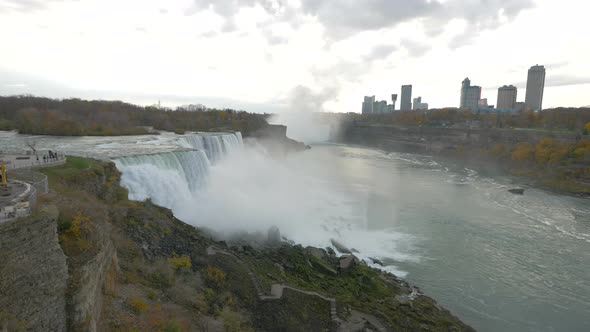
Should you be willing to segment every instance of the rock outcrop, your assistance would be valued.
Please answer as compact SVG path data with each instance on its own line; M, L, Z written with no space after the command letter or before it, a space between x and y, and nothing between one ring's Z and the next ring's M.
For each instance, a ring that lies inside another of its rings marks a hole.
M65 256L59 244L57 230L57 210L54 206L46 209L37 215L24 219L20 219L4 224L0 224L0 330L8 330L11 323L18 325L31 331L66 331L66 286L68 274ZM2 322L2 315L6 321Z
M281 157L293 152L305 151L312 148L302 143L287 137L287 127L282 125L270 125L251 134L251 137L255 138L272 156Z

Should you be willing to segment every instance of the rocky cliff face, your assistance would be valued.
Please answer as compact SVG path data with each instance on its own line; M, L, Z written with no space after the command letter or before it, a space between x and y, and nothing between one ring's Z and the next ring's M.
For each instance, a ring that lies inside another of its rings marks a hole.
M98 227L102 228L97 232L98 237L97 241L94 245L97 249L94 256L76 267L71 267L70 272L72 275L72 279L69 285L68 312L70 330L97 331L101 319L103 308L104 294L112 290L112 285L107 282L112 280L116 274L118 267L118 260L115 248L110 238L110 228L108 224L103 224Z
M25 329L33 331L66 331L66 286L68 274L65 256L58 242L57 225L57 209L53 207L46 209L35 216L0 225L0 314L0 329L12 330Z
M497 144L511 144L517 142L526 142L535 144L544 138L551 138L557 141L568 144L576 143L576 134L506 129L481 129L459 128L417 127L408 127L392 125L352 123L345 123L337 134L332 138L336 141L371 146L393 151L438 153L451 149L455 149L460 146L464 147L479 148L487 147Z
M271 155L277 157L281 157L293 152L303 151L311 147L305 145L305 143L294 140L287 137L287 127L282 125L270 125L251 134L251 137L255 138L260 144L264 146Z

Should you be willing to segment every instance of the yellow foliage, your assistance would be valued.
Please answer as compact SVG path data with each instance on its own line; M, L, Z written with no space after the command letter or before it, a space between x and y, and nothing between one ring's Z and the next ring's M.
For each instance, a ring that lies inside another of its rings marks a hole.
M502 144L496 144L491 148L490 152L493 157L498 158L502 158L508 155L509 153L508 149L507 149L506 145Z
M590 132L590 122L589 122L585 124L584 128L589 132Z
M561 143L554 140L550 138L545 138L539 142L536 146L535 153L535 158L538 164L555 164L560 162L568 153L568 149Z
M130 309L136 314L140 314L144 312L148 309L148 305L146 304L144 300L138 297L133 297L128 299L127 303Z
M589 158L586 156L590 156L590 139L583 139L585 140L580 140L576 145L573 152L574 156L578 158L578 159L582 159L581 161L585 160L585 158Z
M89 242L83 237L85 230L87 233L87 228L90 223L90 219L81 212L78 212L73 218L70 223L69 228L64 229L62 233L59 235L59 239L62 244L66 247L70 248L76 248L84 250L89 248Z
M238 332L242 331L241 326L241 319L240 315L236 312L227 307L225 307L221 313L220 315L224 323L225 330L228 332Z
M180 269L184 267L188 268L192 267L192 262L190 257L185 255L183 256L179 256L181 257L176 256L168 258L168 262L173 265L176 269Z
M528 143L519 143L515 145L515 146L511 156L513 161L528 161L532 160L534 149L532 145Z
M226 276L224 272L218 268L209 265L207 269L207 281L208 281L214 285L214 286L219 287L223 286L223 285L225 281L225 276Z

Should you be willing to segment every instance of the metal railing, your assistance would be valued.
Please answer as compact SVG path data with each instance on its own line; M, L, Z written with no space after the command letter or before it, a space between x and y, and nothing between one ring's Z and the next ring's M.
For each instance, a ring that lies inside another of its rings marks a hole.
M32 185L36 190L37 192L42 193L48 193L48 180L47 176L41 173L27 169L16 169L8 171L8 179L12 179L28 183Z

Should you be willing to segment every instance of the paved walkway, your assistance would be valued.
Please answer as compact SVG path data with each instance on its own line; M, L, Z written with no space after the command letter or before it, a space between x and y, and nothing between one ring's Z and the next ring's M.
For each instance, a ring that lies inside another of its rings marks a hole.
M66 159L63 154L54 154L50 156L48 152L40 152L36 155L30 154L4 154L0 155L0 161L5 163L7 171L8 170L27 168L33 168L46 167L58 165L65 163Z
M285 289L287 289L303 294L317 297L330 303L330 318L338 327L338 331L348 331L350 326L356 326L361 320L364 324L365 320L370 323L379 331L388 331L379 320L374 316L354 311L353 312L353 317L356 322L344 322L337 316L337 303L335 299L324 296L316 292L311 291L307 291L284 284L272 284L271 287L270 294L265 293L262 289L257 276L252 271L248 265L233 253L222 250L214 246L209 246L206 250L208 256L219 254L231 257L246 267L249 275L261 301L274 300L278 300L282 298Z

